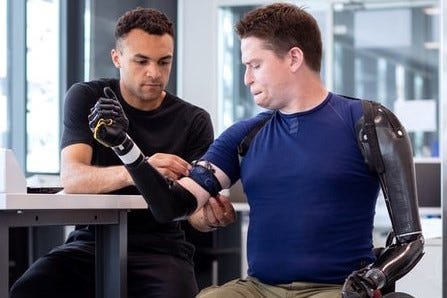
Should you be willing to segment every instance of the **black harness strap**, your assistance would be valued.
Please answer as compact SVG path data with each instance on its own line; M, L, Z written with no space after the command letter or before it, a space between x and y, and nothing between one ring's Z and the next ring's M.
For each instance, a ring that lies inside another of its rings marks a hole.
M265 124L273 117L275 113L273 112L269 115L268 115L256 124L249 132L240 143L239 142L238 149L239 158L241 161L241 159L247 152L249 148L250 144L252 140Z
M378 104L372 101L368 100L362 100L363 113L364 119L364 132L362 136L363 140L362 141L368 142L370 146L371 156L374 160L371 161L371 166L374 165L376 170L378 174L384 173L385 169L379 145L374 121L375 117L375 110L378 108L373 106L375 105L378 106Z

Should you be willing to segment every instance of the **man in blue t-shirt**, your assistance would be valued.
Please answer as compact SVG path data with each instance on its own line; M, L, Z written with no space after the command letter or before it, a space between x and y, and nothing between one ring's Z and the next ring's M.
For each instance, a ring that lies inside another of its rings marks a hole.
M150 205L155 218L162 222L184 218L192 214L223 188L227 188L240 179L248 199L250 210L247 246L248 264L248 278L235 280L224 285L203 290L198 297L204 298L221 297L373 297L378 289L385 288L410 270L423 255L423 242L418 213L411 146L408 135L396 117L386 108L374 102L347 98L328 91L322 83L320 76L322 45L319 28L314 18L302 9L292 4L278 3L258 8L245 15L237 24L236 31L241 39L242 62L246 67L244 79L257 105L269 110L249 119L235 123L218 137L199 161L194 162L188 176L166 183L154 169L148 166L131 135L126 133L128 122L118 103L112 99L105 99L97 104L91 114L90 127L97 139L112 148L124 163L139 189ZM380 186L387 200L396 242L377 258L373 252L372 230L375 205ZM250 142L242 161L239 160L238 147L260 122L264 124ZM164 183L165 187L155 187Z

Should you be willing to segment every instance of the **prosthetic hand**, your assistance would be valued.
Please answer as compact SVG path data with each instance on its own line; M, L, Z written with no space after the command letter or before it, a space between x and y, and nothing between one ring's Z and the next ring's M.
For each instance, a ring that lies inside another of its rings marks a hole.
M126 138L126 134L129 124L129 122L114 92L109 87L105 87L104 90L105 97L100 97L94 107L92 108L88 117L90 129L92 130L95 139L106 147L115 147L122 144Z
M389 245L385 248L375 262L349 275L345 282L342 292L342 298L364 298L374 297L375 290L385 288L409 272L423 256L424 240L422 234L417 199L417 195L413 159L413 155L409 138L404 128L393 113L379 104L371 101L362 101L363 107L363 116L356 125L356 129L360 149L370 170L377 173L383 193L395 236L395 244Z
M362 269L353 272L349 275L344 284L342 290L342 298L365 298L378 297L382 297L376 290L382 289L388 286L409 272L417 263L423 255L423 237L420 235L413 241L406 243L400 243L393 244L385 248L375 262ZM402 293L398 293L403 297L412 297ZM387 297L388 295L383 296Z
M380 254L375 262L362 269L353 272L349 275L344 284L342 290L342 298L365 298L376 297L377 292L376 290L385 288L409 272L417 263L423 255L423 238L420 234L414 240L407 243L398 243L387 246ZM398 293L405 297L412 297L402 293Z
M377 286L373 280L367 276L368 268L364 268L354 272L349 275L343 287L342 292L342 298L354 298L373 297L374 289L377 289Z

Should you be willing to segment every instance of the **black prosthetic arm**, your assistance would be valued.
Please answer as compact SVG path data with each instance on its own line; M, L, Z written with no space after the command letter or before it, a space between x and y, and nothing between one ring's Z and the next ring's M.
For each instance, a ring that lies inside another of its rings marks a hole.
M357 132L360 149L370 169L378 174L394 233L396 242L385 248L375 262L360 270L352 273L347 279L343 288L343 297L372 297L373 290L382 288L394 282L406 274L413 268L423 255L424 240L422 234L418 207L413 156L410 140L404 128L394 114L380 104L370 101L363 101L363 116L356 125ZM357 293L357 296L350 294Z
M130 174L140 192L146 201L156 220L160 222L165 222L182 219L188 215L194 212L197 207L197 199L191 193L176 182L167 179L148 163L144 155L138 147L127 134L128 124L128 120L115 94L109 87L104 88L105 98L100 98L92 109L88 118L90 127L96 140L105 146L112 148L115 153L121 160Z
M149 164L144 156L128 135L122 145L112 148L116 154L120 157L138 189L148 204L156 220L160 222L166 222L183 219L195 211L197 207L197 201L194 195L177 183L164 177L154 168Z
M368 101L363 101L364 116L357 125L360 147L367 163L371 169L379 175L382 190L396 237L398 243L405 242L416 238L421 232L420 219L418 209L417 196L413 158L410 140L404 128L394 114L384 107L376 103ZM371 115L373 119L366 119Z

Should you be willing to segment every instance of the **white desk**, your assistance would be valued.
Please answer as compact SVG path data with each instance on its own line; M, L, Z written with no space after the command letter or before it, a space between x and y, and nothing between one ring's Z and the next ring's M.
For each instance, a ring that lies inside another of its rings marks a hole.
M97 224L96 233L96 297L105 297L110 298L127 297L127 212L131 209L147 209L147 204L141 196L73 194L26 194L0 193L0 297L8 297L9 287L9 227L22 227L52 225Z

